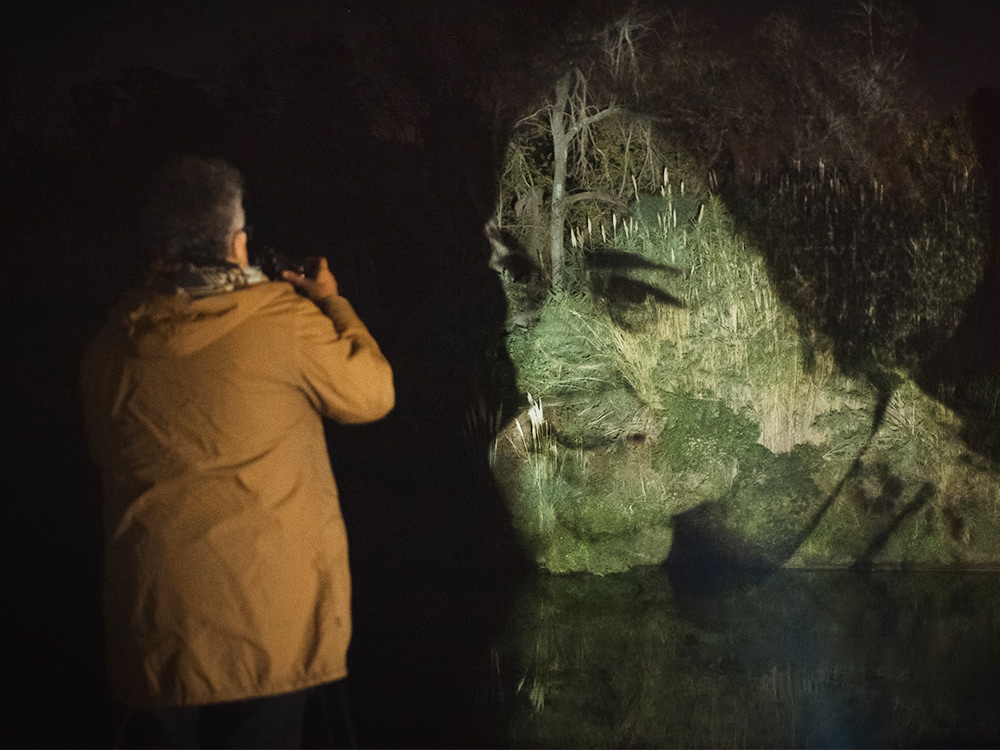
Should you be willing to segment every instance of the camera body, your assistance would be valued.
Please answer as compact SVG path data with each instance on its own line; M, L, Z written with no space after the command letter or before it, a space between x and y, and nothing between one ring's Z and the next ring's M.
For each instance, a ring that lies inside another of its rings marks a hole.
M308 259L300 259L280 254L270 247L266 247L257 255L255 263L267 277L273 280L280 280L282 272L287 270L299 275L310 276L314 268Z

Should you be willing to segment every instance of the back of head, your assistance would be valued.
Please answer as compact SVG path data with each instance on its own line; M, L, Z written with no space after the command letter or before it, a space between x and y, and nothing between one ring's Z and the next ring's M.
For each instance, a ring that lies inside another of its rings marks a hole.
M147 249L156 260L169 264L193 264L197 266L226 265L230 238L234 229L242 223L243 177L234 166L222 159L187 156L168 166L154 182L146 209L144 238Z

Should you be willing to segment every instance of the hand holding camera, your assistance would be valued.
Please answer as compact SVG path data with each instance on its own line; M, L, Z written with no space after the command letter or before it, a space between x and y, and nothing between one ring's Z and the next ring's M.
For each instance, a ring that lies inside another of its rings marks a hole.
M325 297L338 295L338 285L328 266L326 258L320 257L309 257L302 260L279 254L268 246L256 257L257 264L270 279L277 281L286 281L292 284L299 293L315 302Z
M326 297L338 295L338 286L335 278L329 269L327 259L323 257L307 259L307 263L300 269L286 269L281 271L280 278L291 283L299 293L316 302Z

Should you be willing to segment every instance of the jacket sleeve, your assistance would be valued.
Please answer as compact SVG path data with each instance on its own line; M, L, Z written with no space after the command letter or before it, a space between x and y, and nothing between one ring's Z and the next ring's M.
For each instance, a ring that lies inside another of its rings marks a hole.
M375 341L346 298L332 295L303 311L298 327L297 356L304 389L313 406L324 416L346 424L355 424L378 420L391 412L395 402L392 369Z

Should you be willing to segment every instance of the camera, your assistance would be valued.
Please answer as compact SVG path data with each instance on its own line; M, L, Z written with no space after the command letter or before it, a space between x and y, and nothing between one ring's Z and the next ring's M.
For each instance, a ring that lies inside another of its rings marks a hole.
M280 254L270 247L266 247L257 255L255 263L267 277L273 280L280 280L282 272L287 270L299 275L310 276L315 269L311 259L300 259Z

